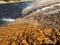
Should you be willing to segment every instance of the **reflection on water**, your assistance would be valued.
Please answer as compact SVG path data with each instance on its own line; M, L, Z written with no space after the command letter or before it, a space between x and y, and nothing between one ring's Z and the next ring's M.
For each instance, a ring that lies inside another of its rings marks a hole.
M11 19L15 19L16 18L21 17L21 11L25 8L27 8L25 7L31 3L32 2L19 2L21 3L9 4L1 4L0 7L0 25L4 23L8 20L12 21L11 20ZM4 18L5 18L5 19L4 20ZM10 19L9 20L9 18L10 18Z

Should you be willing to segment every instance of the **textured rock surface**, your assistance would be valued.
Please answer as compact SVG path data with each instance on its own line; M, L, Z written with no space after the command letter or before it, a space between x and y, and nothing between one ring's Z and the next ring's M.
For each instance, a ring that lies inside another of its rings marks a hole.
M29 8L28 6L25 10L24 9L22 13L25 14L24 17L20 18L17 18L16 21L8 23L7 25L3 26L0 27L0 45L43 45L41 44L50 45L54 45L52 44L56 45L60 45L60 18L59 20L60 16L60 1L58 0L55 1L53 0L52 1L48 0L47 4L45 0L45 3L40 2L42 3L36 6L35 6L33 2L34 8Z
M11 23L15 24L18 24L17 22L19 22L19 24L23 24L27 24L36 25L49 28L60 28L60 18L59 20L60 16L60 3L56 3L58 4L54 4L46 7L43 7L41 10L39 9L35 11L33 11L29 14L25 16L20 19L15 19L17 20Z
M0 45L38 45L43 44L47 45L51 44L54 45L52 44L56 45L56 44L60 45L60 29L57 28L53 29L49 28L45 28L37 26L30 25L26 24L27 25L22 24L24 25L16 24L18 25L8 25L0 27Z
M38 1L34 1L30 6L26 6L28 7L22 11L22 14L26 14L24 15L29 14L29 12L31 12L35 10L40 9L47 6L55 4L60 2L60 0L36 0Z
M24 10L21 12L23 13L25 17L23 17L23 20L27 19L30 20L32 20L38 23L37 25L45 27L49 27L56 28L60 28L60 18L59 20L60 16L60 1L59 0L55 1L53 0L49 0L47 1L43 1L45 2L41 1L37 3L36 3L37 1L30 6L29 6ZM26 22L26 23L29 22L28 24L30 24L32 21L31 22L27 21ZM39 1L40 0L38 0L38 1ZM40 4L40 2L41 2L41 3ZM35 5L36 4L36 7ZM29 7L30 7L30 8L29 9ZM27 15L26 16L26 14L27 14ZM23 21L23 22L24 22L25 21ZM36 24L36 23L35 22L35 24Z

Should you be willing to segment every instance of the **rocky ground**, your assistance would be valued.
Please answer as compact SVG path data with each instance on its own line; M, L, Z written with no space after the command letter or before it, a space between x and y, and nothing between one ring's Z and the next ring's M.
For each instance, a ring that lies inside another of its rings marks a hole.
M11 25L1 26L0 29L0 45L43 45L43 44L47 45L51 44L51 45L55 44L53 45L58 45L56 44L60 45L60 29L57 28L53 29L49 28L45 28L37 26L36 26L25 24L18 25L20 24L16 25Z
M41 9L35 10L37 11L34 10L30 13L27 15L23 15L25 16L21 18L17 18L16 21L10 23L7 25L13 24L28 24L35 25L48 28L60 28L60 18L59 20L60 16L60 4L59 6L60 3L59 3L45 7L40 10ZM50 7L53 6L52 8ZM17 23L17 22L18 22L19 23Z
M0 26L0 45L60 45L60 3L57 3L56 0L54 4L48 4L40 9L38 8L39 9L34 8L36 9L31 8L34 10L31 10L30 14L29 11L26 11L31 9L28 8L21 13L26 14L28 14L23 16L25 17L22 16L21 18L17 18L16 20L5 25ZM24 12L25 11L27 12Z

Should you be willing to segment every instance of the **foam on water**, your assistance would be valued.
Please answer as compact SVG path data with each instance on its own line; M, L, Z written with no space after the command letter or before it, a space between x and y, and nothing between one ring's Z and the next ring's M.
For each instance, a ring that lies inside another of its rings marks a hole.
M15 19L7 18L2 18L2 21L10 22L15 21Z

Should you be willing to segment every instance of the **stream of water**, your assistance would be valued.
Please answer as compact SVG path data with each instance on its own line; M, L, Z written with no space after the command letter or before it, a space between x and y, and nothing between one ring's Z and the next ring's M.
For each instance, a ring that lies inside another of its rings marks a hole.
M0 7L0 25L4 24L4 23L9 21L10 20L11 21L19 17L21 17L21 12L25 7L26 9L26 5L27 6L32 2L19 2L21 3L17 3L7 4L1 4Z

